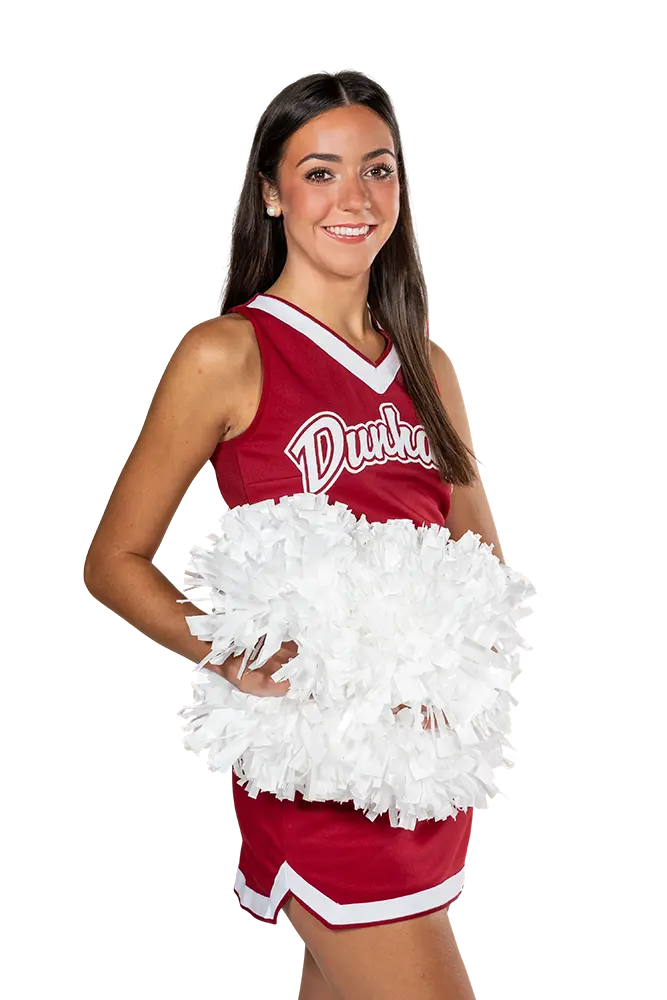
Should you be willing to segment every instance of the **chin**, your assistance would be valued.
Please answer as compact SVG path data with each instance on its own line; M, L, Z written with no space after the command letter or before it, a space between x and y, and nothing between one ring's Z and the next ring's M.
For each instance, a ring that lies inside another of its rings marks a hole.
M372 259L361 264L357 261L353 267L351 263L346 267L337 262L322 262L322 265L325 270L339 278L357 278L367 273L372 263Z
M337 278L361 278L369 272L371 265L370 263L363 267L346 268L338 267L327 267L327 272Z

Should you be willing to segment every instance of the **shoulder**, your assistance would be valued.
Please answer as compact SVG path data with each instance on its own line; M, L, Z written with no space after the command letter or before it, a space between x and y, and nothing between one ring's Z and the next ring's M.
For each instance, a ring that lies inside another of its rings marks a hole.
M449 422L463 442L472 450L472 443L470 429L465 405L461 389L453 363L445 351L433 341L429 341L431 365L435 376L438 392Z
M255 333L251 322L238 313L229 313L203 321L192 327L182 338L176 349L175 355L185 362L198 368L203 373L214 375L243 368L251 357L255 355L257 348Z
M449 356L437 343L429 339L430 360L436 380L440 395L443 399L460 394L460 390L454 366Z
M252 323L238 313L228 313L224 316L215 316L190 328L179 344L179 349L192 355L200 355L208 361L231 361L243 356L255 339Z

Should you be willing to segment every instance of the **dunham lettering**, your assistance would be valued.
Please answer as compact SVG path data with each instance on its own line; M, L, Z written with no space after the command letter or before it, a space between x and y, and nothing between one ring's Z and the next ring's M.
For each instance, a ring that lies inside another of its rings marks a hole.
M435 467L429 442L422 424L412 425L401 419L399 409L392 403L381 403L379 407L381 418L348 426L339 415L332 411L320 411L312 416L300 426L285 449L285 453L301 471L304 492L318 493L329 489L344 470L357 474L368 466L382 464L389 461L418 462L426 468Z

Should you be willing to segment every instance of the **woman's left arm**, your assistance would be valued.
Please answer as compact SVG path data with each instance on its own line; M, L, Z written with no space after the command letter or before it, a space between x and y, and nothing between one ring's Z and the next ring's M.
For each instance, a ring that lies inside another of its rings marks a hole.
M482 541L493 545L493 554L504 564L500 542L486 493L480 477L474 485L465 487L459 486L452 487L451 506L445 523L453 540L457 540L468 530L480 535ZM430 345L430 356L439 394L451 424L467 447L474 451L468 419L459 383L451 361L443 349L431 340ZM478 476L479 471L475 458L469 457Z
M449 513L445 523L453 540L458 540L468 529L480 535L483 542L494 544L493 553L504 564L504 559L489 503L480 477L473 486L453 488ZM453 366L447 354L434 342L430 341L432 367L436 377L437 388L451 424L468 448L474 451L469 424L458 380ZM431 730L431 720L425 716L423 728ZM475 458L469 457L478 476L479 471ZM395 713L408 705L402 704L391 710ZM422 715L426 714L426 706L422 705ZM492 646L493 651L497 652L496 647Z

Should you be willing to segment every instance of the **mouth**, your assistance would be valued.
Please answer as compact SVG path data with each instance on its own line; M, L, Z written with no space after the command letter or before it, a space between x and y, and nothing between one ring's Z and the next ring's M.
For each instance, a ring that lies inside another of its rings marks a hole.
M373 225L349 226L336 226L328 227L324 226L320 227L328 236L341 242L348 243L358 243L362 242L371 236L377 228L377 224Z

